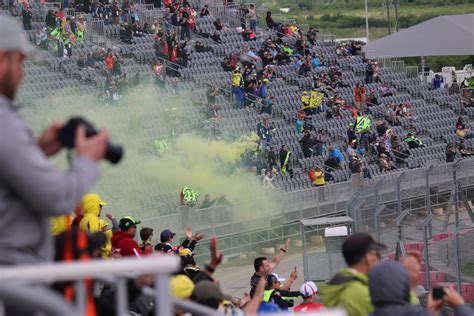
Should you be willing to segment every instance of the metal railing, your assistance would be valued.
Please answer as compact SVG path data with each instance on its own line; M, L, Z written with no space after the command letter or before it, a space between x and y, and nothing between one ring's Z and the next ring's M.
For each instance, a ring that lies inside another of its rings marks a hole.
M128 315L128 303L125 279L132 273L136 276L146 274L155 274L155 287L153 293L155 300L161 302L156 305L155 315L172 315L172 303L169 298L168 287L170 275L177 270L180 264L179 258L172 256L161 256L155 255L141 258L125 258L114 260L96 260L88 262L71 262L53 263L8 267L2 267L0 275L0 301L8 303L5 298L13 299L19 297L24 298L29 294L29 301L33 304L35 297L44 297L44 293L49 293L47 285L54 282L69 281L75 281L76 297L76 303L72 305L64 302L62 305L59 299L50 302L56 304L52 308L56 310L55 312L51 310L51 305L48 311L55 315L67 315L62 313L67 310L69 315L84 315L86 300L86 289L82 280L91 278L96 279L109 278L117 287L116 303L117 315ZM30 312L36 311L40 308L45 309L38 300L35 306L30 306ZM22 292L15 292L15 288L22 287L30 290L21 296ZM45 287L34 289L32 284L41 284Z
M86 22L86 27L85 38L86 42L94 44L102 47L106 47L107 46L105 32L105 24L104 20L98 19L93 19L88 17L88 18Z
M260 235L270 233L266 230L271 227L272 221L276 220L279 224L281 229L285 225L295 223L301 219L340 214L345 213L346 204L349 199L354 186L352 182L348 181L300 191L287 193L273 192L272 197L279 196L274 204L269 204L270 197L264 197L250 201L244 201L231 205L221 205L203 209L196 207L192 208L185 206L177 207L175 214L142 220L143 224L152 227L168 228L175 231L182 231L187 225L192 226L194 230L203 233L207 236L217 235L224 244L226 240L235 240L236 236L259 230ZM229 254L234 252L239 247L226 245L223 249ZM203 255L209 253L204 246L198 254Z
M180 231L188 225L208 236L216 235L225 244L223 248L227 254L234 254L244 249L250 244L263 243L267 237L271 240L280 238L274 235L275 231L282 231L301 219L347 214L355 219L354 228L371 232L380 240L393 244L397 232L385 229L390 223L395 222L397 216L407 209L416 212L436 209L440 207L455 206L454 200L450 200L453 166L448 164L429 168L412 169L408 171L389 173L366 180L359 175L353 175L350 181L281 194L273 200L278 204L268 204L274 198L264 197L250 201L245 201L230 205L223 205L202 209L198 207L191 208L186 206L177 207L175 214L142 220L145 225ZM474 160L463 160L466 171L459 175L458 182L462 183L465 200L469 196L472 188L474 194L474 173L469 166L474 165ZM197 256L205 256L209 253L203 246ZM428 180L429 186L425 186Z
M234 28L240 26L240 21L241 16L240 15L239 8L237 7L232 7L224 5L209 5L209 10L211 14L215 19L219 18L230 27Z
M406 73L408 78L418 78L419 76L419 70L418 66L406 66Z
M163 16L164 16L165 10L163 9L155 9L153 4L140 4L138 8L138 14L139 20L142 26L146 23L151 27L152 24L156 21L162 20Z

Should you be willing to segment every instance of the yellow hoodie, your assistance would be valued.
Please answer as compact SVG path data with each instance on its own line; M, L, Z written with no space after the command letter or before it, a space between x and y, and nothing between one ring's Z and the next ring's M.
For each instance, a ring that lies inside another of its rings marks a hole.
M71 215L64 215L60 216L52 217L50 219L51 229L51 233L52 233L54 237L62 233L68 229L71 225L74 219L75 218Z
M99 218L100 214L100 206L105 206L107 203L103 202L97 194L86 194L82 199L82 209L83 217L79 225L80 228L89 233L99 232L103 232L107 237L107 241L105 245L101 249L101 258L108 258L112 247L111 243L112 231L107 222Z

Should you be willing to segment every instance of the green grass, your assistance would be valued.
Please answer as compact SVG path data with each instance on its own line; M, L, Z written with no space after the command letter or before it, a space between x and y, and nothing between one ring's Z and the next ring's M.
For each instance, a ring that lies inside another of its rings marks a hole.
M470 262L472 263L469 263L462 268L462 273L468 276L473 277L474 277L474 262Z
M310 0L289 1L285 0L278 1L261 1L261 5L268 8L275 13L281 13L278 8L287 7L291 8L288 14L282 13L284 17L297 19L298 23L307 24L320 28L326 33L334 34L339 37L360 37L365 36L365 20L364 1L352 0L345 1L341 0L335 0L333 4L329 5L322 5L322 1ZM465 14L474 12L474 0L454 0L449 1L429 0L417 0L412 3L407 3L403 0L399 0L400 4L398 8L399 20L399 24L400 28L406 28L440 15ZM371 39L375 39L388 35L387 18L387 12L386 7L381 6L382 1L369 1L369 30ZM390 8L391 26L393 32L395 25L395 12L393 7ZM303 3L307 5L307 8L300 7ZM332 20L327 18L333 16ZM337 14L337 18L333 17Z

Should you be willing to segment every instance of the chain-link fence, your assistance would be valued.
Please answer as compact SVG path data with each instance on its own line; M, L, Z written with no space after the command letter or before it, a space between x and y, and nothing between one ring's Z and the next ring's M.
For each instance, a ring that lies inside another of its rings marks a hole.
M349 201L347 209L349 214L355 221L354 226L356 231L368 231L380 241L387 244L391 251L388 258L397 259L408 251L415 250L423 252L425 264L420 275L420 284L429 289L440 283L454 282L465 297L472 300L474 260L474 252L470 250L474 245L474 217L471 207L471 201L474 197L474 183L473 160L463 160L456 163L430 166L372 179L364 184Z

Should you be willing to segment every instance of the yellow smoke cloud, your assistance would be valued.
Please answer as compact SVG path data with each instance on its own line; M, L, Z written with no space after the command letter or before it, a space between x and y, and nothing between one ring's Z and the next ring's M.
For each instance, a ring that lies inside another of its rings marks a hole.
M201 202L205 193L215 197L223 195L233 204L242 206L238 212L240 220L256 212L261 215L274 206L277 199L263 188L261 178L255 176L255 170L249 170L240 166L241 155L250 150L254 149L258 136L253 133L249 136L241 138L235 142L215 141L207 140L193 134L184 134L179 137L175 145L170 147L163 157L150 161L148 168L149 174L154 175L158 179L180 189L185 186L191 187L200 193ZM244 203L252 199L253 203Z
M263 189L261 178L255 176L255 171L245 170L239 166L240 157L242 153L253 148L258 137L253 133L233 141L212 141L188 132L181 135L174 141L169 132L176 127L169 115L174 115L180 123L204 118L198 105L190 105L191 91L184 92L177 96L164 92L156 92L152 87L144 85L133 89L123 95L121 104L106 106L95 97L90 95L79 95L73 91L62 92L43 100L35 100L39 105L35 107L24 107L21 112L31 124L37 133L54 121L63 121L72 116L83 116L92 121L98 128L105 127L109 130L112 140L124 146L125 152L123 161L118 166L111 166L107 163L102 163L102 175L99 181L91 191L99 194L108 204L105 210L113 212L116 217L131 215L143 219L156 217L176 212L179 204L179 193L183 186L189 186L199 191L200 197L197 206L201 204L205 194L211 194L214 198L224 194L232 204L237 205L249 200L255 201L239 208L240 219L256 215L263 216L278 203L278 199ZM169 143L169 150L161 157L157 157L154 141L164 139ZM55 158L55 163L63 168L67 167L65 153ZM170 114L174 106L177 113Z

